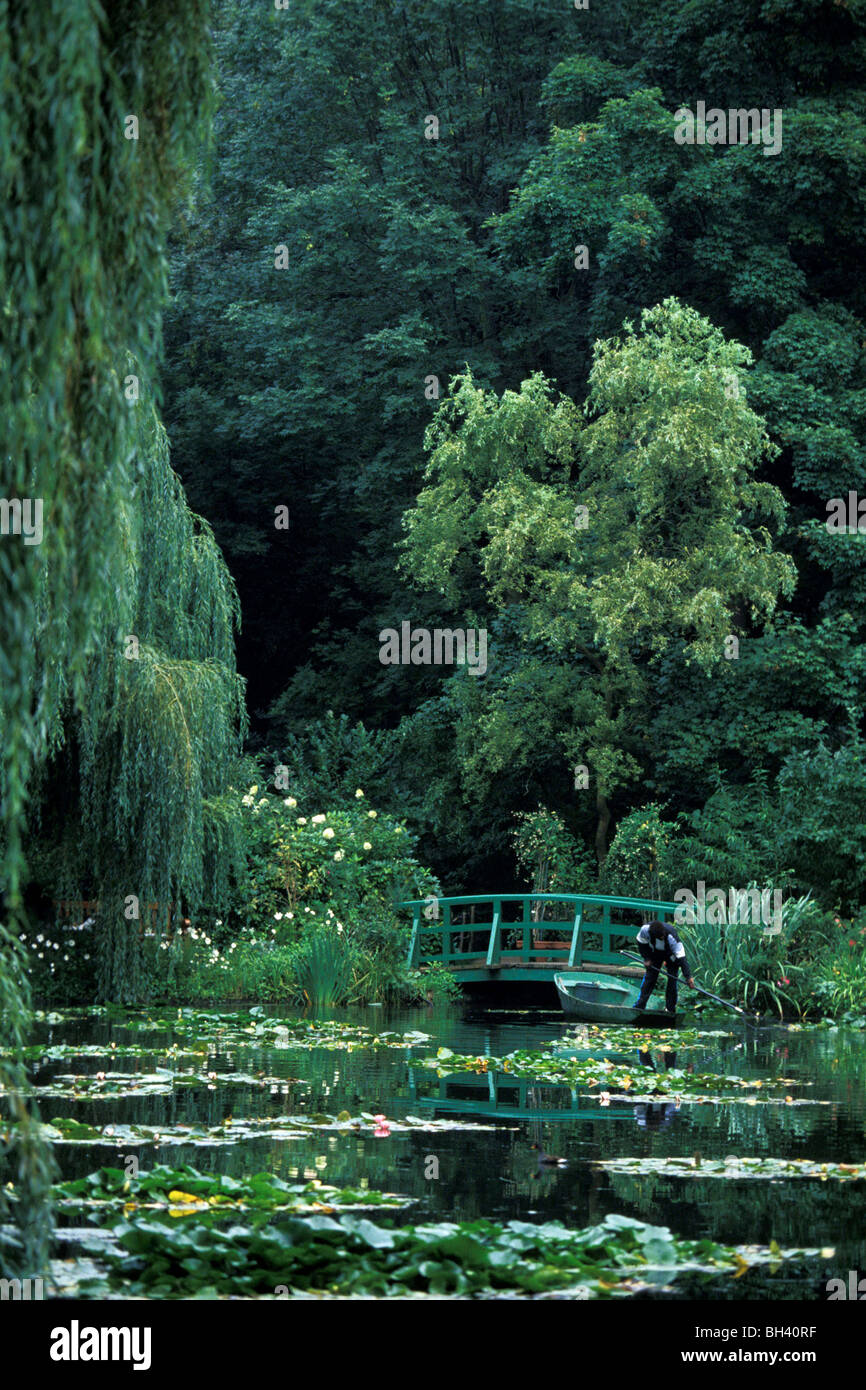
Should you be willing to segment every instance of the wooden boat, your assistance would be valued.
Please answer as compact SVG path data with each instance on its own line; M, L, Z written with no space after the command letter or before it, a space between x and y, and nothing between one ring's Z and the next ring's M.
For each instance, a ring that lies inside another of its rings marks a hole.
M646 1009L638 1010L634 1006L639 996L639 982L610 976L581 971L556 974L554 980L562 1007L566 1015L594 1023L655 1025L674 1026L680 1016L660 1009Z

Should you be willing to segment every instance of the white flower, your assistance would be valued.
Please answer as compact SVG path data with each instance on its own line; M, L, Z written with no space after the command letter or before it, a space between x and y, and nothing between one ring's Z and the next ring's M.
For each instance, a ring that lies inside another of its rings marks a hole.
M258 805L259 808L268 804L268 798L264 797L259 800Z
M247 806L251 806L254 804L254 800L252 796L247 795L242 798L242 804Z
M274 914L274 920L281 921L283 917L283 913L278 912Z
M297 806L297 800L292 797L288 797L284 799L284 804L288 807L293 808Z
M369 818L376 818L378 813L374 810L371 810L367 813Z
M330 839L334 838L335 833L334 830L329 827L322 832L323 837L330 840Z
M339 850L335 852L333 857L336 862L342 861L344 854L343 850Z
M323 823L326 819L326 816L323 814L319 814L312 817L312 823L315 824Z
M361 789L357 789L355 793L355 799L361 799L364 797L364 793Z
M294 915L291 911L285 914L285 915L288 920L292 920Z
M215 926L219 926L223 925L223 923L222 919L216 919L215 922Z
M371 850L373 845L368 841L363 842L363 849L367 851Z
M296 823L299 825L307 825L307 818L302 817L297 819Z
M249 788L249 795L254 797L258 794L259 788L257 784Z
M343 934L343 927L342 925L338 923L337 928L337 934Z
M63 960L68 962L69 958L68 954L64 954Z
M44 953L40 952L38 953L38 957L40 960L43 959L43 954Z
M44 940L44 936L40 933L36 938L37 943L41 944Z

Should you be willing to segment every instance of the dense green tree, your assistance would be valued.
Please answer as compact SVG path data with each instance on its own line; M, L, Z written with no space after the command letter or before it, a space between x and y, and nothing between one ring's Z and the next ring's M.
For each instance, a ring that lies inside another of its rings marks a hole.
M136 491L136 418L130 376L136 377L143 401L153 401L157 383L160 311L166 290L165 235L210 110L210 55L206 0L159 1L145 8L130 0L103 8L78 0L57 10L7 5L0 10L0 166L4 191L0 206L0 414L4 430L4 489L8 498L36 500L44 509L41 544L28 545L16 534L0 538L0 726L3 736L0 967L0 1080L18 1127L4 1160L16 1186L12 1215L21 1239L3 1254L5 1267L35 1268L43 1259L48 1165L15 1053L23 1039L26 999L17 939L27 873L23 845L33 767L62 735L63 706L68 697L82 713L88 706L87 676L117 595L131 599L125 534ZM6 1183L0 1184L0 1223L7 1220Z
M774 552L769 527L781 523L785 505L777 489L753 476L770 446L761 420L728 384L749 361L749 353L672 299L642 315L641 330L598 344L590 379L589 424L581 429L571 401L553 402L548 385L538 375L497 402L463 376L427 431L427 482L407 520L406 571L468 620L483 624L486 612L513 614L522 657L490 680L461 676L476 744L464 763L467 780L485 779L507 765L532 765L537 745L558 745L567 764L590 769L597 811L595 842L600 864L606 853L612 797L645 776L647 759L639 738L652 697L654 663L675 644L682 663L708 673L736 649L737 635L773 613L779 596L793 590L794 569L789 557Z
M737 0L725 7L625 0L584 11L535 0L408 0L402 3L295 4L277 15L241 3L225 6L216 33L222 94L213 196L200 199L175 241L167 387L175 460L195 504L212 522L239 585L246 618L240 663L251 674L254 724L274 744L331 709L395 734L381 749L380 776L414 820L442 873L466 881L506 871L510 814L548 800L585 836L592 825L575 803L558 742L569 723L568 676L549 684L550 711L526 736L527 760L467 796L459 767L478 692L431 669L383 669L376 660L378 630L407 618L432 627L441 608L435 591L413 591L394 569L400 518L421 488L422 434L438 403L426 379L438 376L440 394L460 371L501 395L539 371L578 403L585 398L594 342L673 294L753 352L737 382L778 448L763 455L760 477L779 488L789 506L782 543L798 565L798 588L764 631L742 629L740 658L716 667L712 681L684 665L677 641L654 661L663 703L632 731L642 774L612 804L615 816L645 789L670 809L695 808L711 794L718 770L741 786L759 764L774 778L787 754L844 743L848 699L860 700L861 537L826 531L826 501L863 485L863 234L856 191L862 160L864 19L855 5ZM783 148L772 158L756 146L677 145L673 112L696 104L783 109ZM523 616L503 609L489 623L501 670ZM289 532L274 529L273 507L290 506ZM277 245L288 248L286 269L273 268ZM574 263L580 245L589 251L585 270Z

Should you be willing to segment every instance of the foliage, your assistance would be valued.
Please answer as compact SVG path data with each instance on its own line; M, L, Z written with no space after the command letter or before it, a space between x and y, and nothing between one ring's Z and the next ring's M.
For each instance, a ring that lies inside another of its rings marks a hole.
M482 683L466 714L483 734L466 768L469 781L488 777L507 761L529 759L540 729L549 729L568 766L589 768L597 814L595 842L600 865L606 856L611 797L639 777L645 756L635 738L648 698L652 661L678 641L684 662L708 673L722 660L725 640L738 628L771 615L780 596L793 591L793 564L774 550L769 527L781 524L785 502L776 488L753 477L763 457L774 453L761 422L741 397L729 397L725 384L750 356L692 310L671 299L642 314L639 332L628 322L621 336L596 344L584 428L570 400L554 401L549 383L539 373L498 399L477 388L470 373L457 378L426 433L426 484L405 520L404 571L418 587L432 590L464 614L510 612L518 645L503 674Z
M652 803L630 813L619 822L610 850L606 858L602 878L602 891L612 895L670 901L668 850L671 837L671 826L661 821L659 805Z
M4 536L0 556L4 598L0 615L0 726L4 743L0 877L5 919L0 931L0 1013L3 1042L21 1043L27 1004L15 934L23 926L22 895L27 874L23 845L32 770L61 736L60 717L67 696L84 712L88 696L88 671L105 638L105 621L115 603L126 616L132 595L125 535L136 490L136 412L124 394L123 380L134 374L151 402L156 388L162 305L166 288L164 247L167 225L181 193L188 187L193 155L212 111L207 0L158 1L145 12L131 2L105 7L74 4L55 17L44 11L5 7L0 18L0 83L6 95L2 119L2 212L0 216L0 396L6 497L33 499L44 509L44 533L36 546ZM21 1243L8 1254L8 1267L37 1268L45 1257L48 1157L28 1125L29 1103L18 1097L18 1148L3 1157L20 1182L15 1214ZM0 1064L0 1083L22 1082L14 1063ZM125 139L128 113L139 113L139 140ZM5 1184L0 1184L0 1222L7 1216Z
M809 937L823 914L807 897L783 900L780 931L750 921L727 920L721 924L708 920L685 925L680 929L700 985L713 992L740 1001L748 1008L771 1009L782 1017L786 1006L798 1014L803 1010L807 985L811 979L813 941Z
M862 911L854 921L845 924L839 917L833 918L825 939L810 964L809 978L815 1003L832 1018L837 1019L860 1015L866 1012L866 912Z
M480 1073L499 1071L518 1078L530 1078L572 1087L583 1085L592 1088L604 1084L608 1099L615 1093L618 1098L640 1099L658 1095L696 1099L711 1098L731 1092L797 1085L790 1078L772 1077L765 1080L726 1074L699 1073L672 1067L658 1072L647 1059L630 1066L608 1060L565 1055L561 1053L518 1050L501 1059L493 1056L474 1057L457 1054L446 1048L440 1048L434 1057L425 1059L419 1064L447 1076L466 1071Z
M718 1178L736 1181L744 1179L787 1180L793 1178L810 1178L825 1182L831 1179L846 1182L866 1179L866 1163L851 1163L821 1162L814 1159L729 1156L724 1159L709 1159L697 1153L692 1158L668 1156L663 1158L645 1157L596 1160L596 1165L608 1171L636 1174L657 1173L666 1177L708 1179Z
M395 1208L408 1205L405 1197L362 1188L337 1188L315 1179L302 1183L287 1183L276 1175L262 1172L237 1177L200 1172L188 1164L176 1168L157 1164L150 1170L130 1174L119 1168L104 1167L81 1178L57 1184L55 1190L61 1209L68 1211L98 1212L101 1225L137 1210L168 1210L172 1215L220 1218L225 1212L329 1212L335 1209L388 1207Z
M554 892L559 888L566 892L593 891L596 867L590 855L568 830L560 816L540 806L538 811L518 814L518 826L513 835L516 861L524 869L532 872L532 889L540 893Z
M293 1293L308 1290L344 1295L399 1296L422 1293L465 1296L510 1290L528 1295L581 1286L589 1298L625 1296L659 1277L669 1284L685 1267L710 1274L744 1272L756 1262L783 1260L784 1252L722 1246L710 1240L681 1240L664 1227L652 1226L623 1215L609 1214L597 1226L574 1232L557 1222L444 1222L390 1229L364 1218L320 1216L268 1225L222 1229L139 1218L116 1227L119 1250L102 1254L111 1267L109 1287L151 1297L175 1297ZM81 1292L96 1296L104 1284L92 1280Z

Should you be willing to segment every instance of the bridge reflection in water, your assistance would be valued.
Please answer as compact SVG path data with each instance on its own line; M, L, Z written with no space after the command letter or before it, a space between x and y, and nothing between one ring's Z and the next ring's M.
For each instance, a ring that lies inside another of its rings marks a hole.
M637 1121L640 1127L653 1128L669 1123L676 1109L672 1102L635 1102L611 1099L609 1104L601 1104L598 1097L604 1090L603 1084L592 1088L540 1081L536 1078L519 1078L504 1070L490 1070L480 1073L462 1072L440 1077L429 1069L410 1066L408 1072L409 1097L415 1109L432 1111L435 1115L468 1114L524 1121L617 1119ZM635 1049L635 1054L606 1054L611 1061L624 1062L653 1071L657 1069L651 1058ZM659 1067L666 1069L676 1065L676 1053L662 1052ZM567 1052L565 1056L582 1056L580 1052Z

